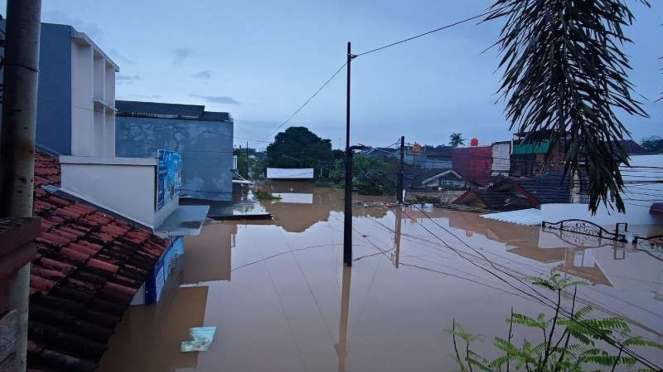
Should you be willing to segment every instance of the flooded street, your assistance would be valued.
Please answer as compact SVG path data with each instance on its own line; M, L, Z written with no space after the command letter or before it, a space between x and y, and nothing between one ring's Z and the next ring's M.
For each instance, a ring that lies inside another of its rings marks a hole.
M100 371L143 371L148 372L193 371L284 371L455 371L452 338L445 330L451 327L453 318L468 331L485 335L485 340L473 348L488 358L496 356L492 341L494 336L506 337L510 310L531 315L554 312L546 298L554 295L539 288L536 292L521 281L524 276L545 276L555 266L565 276L572 276L590 283L578 289L579 303L596 307L598 315L619 315L631 322L636 333L663 342L663 254L640 251L588 237L570 236L534 227L519 226L484 219L473 213L413 208L404 209L354 206L354 259L352 269L342 266L343 218L342 190L309 187L302 189L287 187L274 191L282 200L263 202L261 207L276 218L270 220L209 222L201 236L187 238L176 276L158 306L133 306L123 318L100 365ZM217 327L215 337L208 352L180 353L180 342L188 340L190 327ZM643 350L644 355L661 365L663 355ZM517 338L541 337L516 327Z

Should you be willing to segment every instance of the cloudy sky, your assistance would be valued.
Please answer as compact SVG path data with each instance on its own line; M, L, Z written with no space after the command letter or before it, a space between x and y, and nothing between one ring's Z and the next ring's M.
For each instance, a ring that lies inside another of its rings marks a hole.
M402 1L390 0L339 1L285 0L277 1L175 0L44 0L42 17L45 22L69 24L86 33L120 65L117 92L118 99L203 104L210 110L230 112L235 118L236 137L263 139L307 99L345 61L346 41L352 41L354 52L358 53L483 12L491 2L487 0L462 1L436 0ZM408 141L432 144L446 143L451 132L462 132L466 138L476 137L483 143L510 138L501 103L495 103L495 92L500 78L495 51L480 54L497 39L500 25L470 23L357 59L353 64L353 142L379 146L393 143L403 134ZM631 76L639 92L651 100L644 105L651 119L622 117L637 141L648 135L663 135L663 103L652 103L663 89L662 61L657 59L662 53L663 5L654 2L654 9L647 9L632 1L638 23L627 32L637 43L627 47L634 70ZM305 125L325 138L331 138L335 148L344 137L345 105L345 75L343 71L289 125ZM250 146L265 146L257 141Z

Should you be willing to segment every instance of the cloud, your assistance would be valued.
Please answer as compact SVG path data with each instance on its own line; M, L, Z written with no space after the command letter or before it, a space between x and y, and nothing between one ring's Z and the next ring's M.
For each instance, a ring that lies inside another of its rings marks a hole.
M210 79L212 76L212 72L209 70L204 70L199 72L198 72L191 75L192 78L201 79Z
M119 52L116 49L112 48L109 50L109 54L114 58L117 59L117 60L130 65L133 65L134 61L130 59Z
M117 75L116 76L116 84L119 85L132 85L133 83L142 79L140 75L127 75L119 74Z
M214 96L204 95L194 94L190 94L190 97L199 98L211 103L223 104L238 105L239 105L239 102L233 98L228 96Z
M98 42L103 38L103 31L97 23L87 21L71 16L64 12L56 10L42 12L42 21L46 22L69 25L74 27L78 31L87 34L93 41Z
M173 64L177 66L181 66L185 60L191 57L193 53L193 51L189 48L184 47L180 48L177 48L172 50L173 60Z

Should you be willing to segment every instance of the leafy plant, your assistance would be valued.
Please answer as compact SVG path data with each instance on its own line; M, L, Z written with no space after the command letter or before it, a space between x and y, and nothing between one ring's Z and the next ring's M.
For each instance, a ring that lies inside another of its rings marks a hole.
M617 209L624 212L625 206L619 193L624 185L619 166L628 163L628 156L619 141L631 135L614 112L618 109L629 114L648 117L640 102L633 98L633 84L628 80L627 71L631 69L628 57L622 50L623 45L632 41L624 35L623 29L635 20L624 0L565 1L561 0L495 0L486 21L500 19L506 20L498 43L502 57L499 66L505 70L499 91L506 100L506 116L519 132L538 135L545 133L552 149L559 143L566 149L565 173L571 180L580 172L587 172L590 209L595 212L601 203L611 206L613 198ZM648 6L648 0L635 0Z
M358 155L354 157L354 177L353 182L359 193L363 195L392 195L395 191L395 186L394 181L389 177L390 165L386 162L379 159L367 156Z
M562 277L554 268L548 278L531 277L527 279L534 285L557 292L557 301L554 317L548 318L542 313L534 318L524 314L514 313L512 308L510 317L506 320L509 324L508 338L494 337L494 346L502 353L491 362L472 350L472 343L482 338L467 332L453 320L452 328L447 330L452 335L456 362L462 372L482 371L487 372L517 371L538 372L578 372L597 369L614 371L618 366L634 367L641 363L627 351L633 346L649 347L663 350L663 345L631 334L631 329L623 319L616 317L597 319L590 317L593 310L590 305L575 311L577 286L585 284ZM537 343L525 339L519 347L514 342L514 325L537 330L542 336L541 342ZM574 286L570 317L562 316L562 291ZM606 343L613 346L612 350L605 350L602 346ZM654 371L647 366L638 371ZM459 339L466 344L459 350Z
M280 196L276 196L271 193L271 192L264 190L259 189L255 191L255 195L258 200L280 200L281 198Z

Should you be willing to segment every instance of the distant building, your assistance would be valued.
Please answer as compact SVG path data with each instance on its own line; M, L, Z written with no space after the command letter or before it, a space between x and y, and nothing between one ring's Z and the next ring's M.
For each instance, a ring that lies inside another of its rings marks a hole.
M532 178L506 178L487 187L471 189L457 199L454 203L492 210L503 211L531 208L539 208L542 204L561 203L571 203L573 189L567 177L563 177L563 172L552 172L544 175Z
M465 189L469 186L467 181L458 173L450 169L426 169L426 170L417 174L411 182L410 187L414 189L431 189L440 190L444 189L459 190Z
M314 168L266 168L266 178L272 180L308 180L312 181L314 178Z
M453 148L452 152L453 164L453 170L464 177L468 181L481 186L487 185L490 181L492 169L492 146L474 146L472 147L463 147Z
M557 143L552 149L548 139L551 135L547 132L542 132L537 134L518 133L514 134L513 145L509 175L513 177L533 177L549 172L563 171L564 167L565 152L563 143Z
M234 122L230 113L205 111L205 106L118 100L116 104L117 108L117 127L115 135L115 145L118 156L146 158L155 157L158 149L175 151L182 154L182 195L199 199L225 201L232 200L232 182L234 174L233 141Z
M511 141L499 141L501 142L496 142L491 145L492 160L491 173L491 177L497 177L501 176L505 177L509 176L510 172L512 145Z

